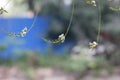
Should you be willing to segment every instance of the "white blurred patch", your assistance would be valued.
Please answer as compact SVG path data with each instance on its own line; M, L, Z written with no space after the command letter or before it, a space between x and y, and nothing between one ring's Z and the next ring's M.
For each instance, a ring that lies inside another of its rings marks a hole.
M3 7L7 2L7 0L0 0L0 7Z
M68 6L72 4L72 0L63 0L65 5Z

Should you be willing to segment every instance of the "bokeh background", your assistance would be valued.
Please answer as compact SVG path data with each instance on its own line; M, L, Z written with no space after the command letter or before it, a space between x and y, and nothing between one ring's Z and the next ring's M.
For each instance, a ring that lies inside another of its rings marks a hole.
M52 44L44 42L41 38L44 37L51 40L58 38L59 35L65 32L68 26L71 14L72 8L72 0L0 0L0 7L4 7L8 12L0 15L0 47L0 80L120 80L120 48L119 50L120 44L120 11L113 11L109 8L110 6L115 7L117 6L120 7L120 0L96 0L96 5L100 1L101 5L101 9L102 21L100 40L99 44L97 48L92 50L89 49L89 42L96 41L98 30L98 8L88 4L86 4L86 0L74 0L75 6L74 15L71 27L67 37L64 43L60 44ZM2 29L6 29L8 31L15 33L19 32L25 27L29 28L32 24L34 20L36 15L37 15L36 21L33 28L31 30L25 37L21 37L13 38L2 32Z

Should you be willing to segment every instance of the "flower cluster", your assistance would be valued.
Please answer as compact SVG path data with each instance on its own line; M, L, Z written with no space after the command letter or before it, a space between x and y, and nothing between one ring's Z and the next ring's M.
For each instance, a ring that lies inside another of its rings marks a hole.
M2 31L12 37L24 37L27 33L27 28L25 27L21 32L17 33L15 33L9 32L3 29Z
M88 4L92 4L90 5L96 6L96 1L94 0L87 0L86 3Z
M89 43L89 48L92 49L96 48L98 45L98 43L94 41Z
M27 31L27 27L25 27L20 34L21 34L21 37L24 37L26 35Z
M61 42L62 44L65 40L65 36L66 35L62 34L61 35L60 34L58 38Z
M59 37L57 39L53 40L48 40L44 38L41 38L46 42L55 44L62 43L65 41L65 36L66 35L63 34L59 35Z
M110 7L108 8L114 11L120 11L120 7Z
M2 6L0 9L0 15L4 13L8 13Z

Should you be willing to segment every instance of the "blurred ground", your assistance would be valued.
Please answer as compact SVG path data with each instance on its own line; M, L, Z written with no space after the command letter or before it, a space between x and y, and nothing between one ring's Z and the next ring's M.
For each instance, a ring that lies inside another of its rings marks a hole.
M80 79L77 79L76 75L72 73L68 73L62 72L62 71L58 69L48 68L38 68L29 70L29 72L26 72L30 74L28 75L25 74L27 73L22 71L18 68L20 67L14 66L12 67L0 66L0 80L116 80L120 80L120 68L115 68L113 69L113 73L111 73L111 74L106 71L107 70L102 70L98 73L99 75L100 76L96 75L96 77L92 71L88 71L86 75ZM29 76L31 76L31 79L30 78Z
M63 72L59 70L50 68L36 68L38 69L29 70L29 73L32 79L33 80L75 80L73 75L67 74L66 72L66 74ZM26 73L20 70L17 66L12 67L8 67L2 66L0 68L0 80L31 80L28 78L28 74L27 76Z

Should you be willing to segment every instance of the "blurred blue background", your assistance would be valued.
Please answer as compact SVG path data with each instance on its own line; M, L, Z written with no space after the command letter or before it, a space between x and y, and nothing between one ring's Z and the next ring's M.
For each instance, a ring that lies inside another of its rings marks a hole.
M21 50L28 50L39 51L43 53L47 47L48 46L47 43L46 43L42 40L41 39L42 35L43 37L45 33L43 32L46 32L48 28L48 26L50 23L50 18L48 17L44 17L38 16L34 25L34 28L27 34L30 34L25 37L21 37L15 38L15 37L13 38L8 36L8 35L3 32L2 33L2 29L5 29L11 32L16 33L20 32L24 27L25 27L29 28L33 22L34 18L35 17L31 18L0 18L0 24L1 28L0 35L0 45L3 45L4 46L6 50L1 52L0 52L1 54L0 55L1 59L2 57L4 58L11 57L16 55L15 52L16 50L20 51Z

